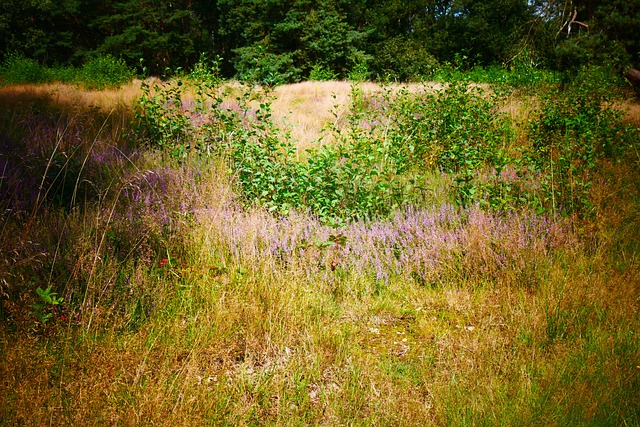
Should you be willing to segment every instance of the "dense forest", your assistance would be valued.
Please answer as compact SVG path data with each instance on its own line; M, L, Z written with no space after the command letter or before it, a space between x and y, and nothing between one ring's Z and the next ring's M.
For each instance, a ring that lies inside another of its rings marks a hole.
M552 0L382 0L318 0L120 0L105 2L94 0L3 0L0 5L0 61L15 57L32 59L45 66L78 66L96 57L112 55L141 71L143 66L152 74L163 74L166 69L191 68L203 53L223 58L222 71L225 76L275 83L293 82L307 79L312 72L342 79L355 69L364 70L369 78L381 80L422 80L439 67L467 68L497 64L509 67L518 62L569 72L586 63L606 63L621 72L640 66L640 0Z

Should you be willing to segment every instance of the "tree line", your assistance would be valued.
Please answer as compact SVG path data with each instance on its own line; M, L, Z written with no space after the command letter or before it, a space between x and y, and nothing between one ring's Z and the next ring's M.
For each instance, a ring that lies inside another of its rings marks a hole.
M623 71L640 66L640 0L563 0L549 1L527 0L117 0L106 2L98 0L3 0L0 4L0 61L14 55L29 58L50 66L78 66L97 56L114 55L133 67L145 67L151 74L162 74L165 70L192 67L204 52L221 58L222 75L275 83L303 80L314 74L341 78L356 70L364 71L372 79L419 80L443 65L461 68L496 64L509 65L519 61L546 68L569 71L585 64L608 64Z

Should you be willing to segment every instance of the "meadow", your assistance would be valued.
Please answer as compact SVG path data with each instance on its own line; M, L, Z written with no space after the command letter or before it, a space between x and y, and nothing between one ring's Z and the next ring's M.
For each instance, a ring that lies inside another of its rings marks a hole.
M137 80L118 88L89 88L67 83L6 85L0 89L0 425L494 425L597 426L640 425L640 108L629 92L596 69L586 70L568 85L549 80L477 84L457 75L438 83L403 85L356 82L310 82L269 88L224 81L202 67L178 78Z

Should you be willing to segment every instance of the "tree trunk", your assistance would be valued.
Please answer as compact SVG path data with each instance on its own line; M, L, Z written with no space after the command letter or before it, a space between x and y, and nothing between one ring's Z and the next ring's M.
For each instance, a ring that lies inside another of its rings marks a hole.
M624 77L637 88L640 88L640 71L636 69L631 68L625 73Z

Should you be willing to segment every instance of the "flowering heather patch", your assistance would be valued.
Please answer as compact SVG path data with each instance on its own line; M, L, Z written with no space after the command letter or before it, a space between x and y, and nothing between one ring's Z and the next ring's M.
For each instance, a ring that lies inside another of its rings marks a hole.
M523 212L502 214L490 213L476 207L464 210L448 204L436 209L420 209L410 208L397 212L388 219L355 221L339 228L324 225L316 219L302 214L292 214L284 218L276 218L260 211L247 211L231 206L197 210L195 218L203 224L213 247L224 246L236 262L255 265L267 262L274 267L302 271L310 278L333 280L337 267L357 276L370 278L387 283L391 277L413 280L422 285L437 285L467 280L484 280L535 286L536 270L550 258L550 253L559 248L578 244L569 223L564 221L552 221L546 216Z
M153 217L158 224L163 225L169 224L173 215L185 215L189 213L189 201L190 195L196 194L195 188L189 188L188 184L193 184L193 182L184 182L174 169L166 167L146 170L136 173L127 179L122 191L122 201L124 212L132 219L138 216L138 212L142 212ZM182 192L184 197L175 197Z

